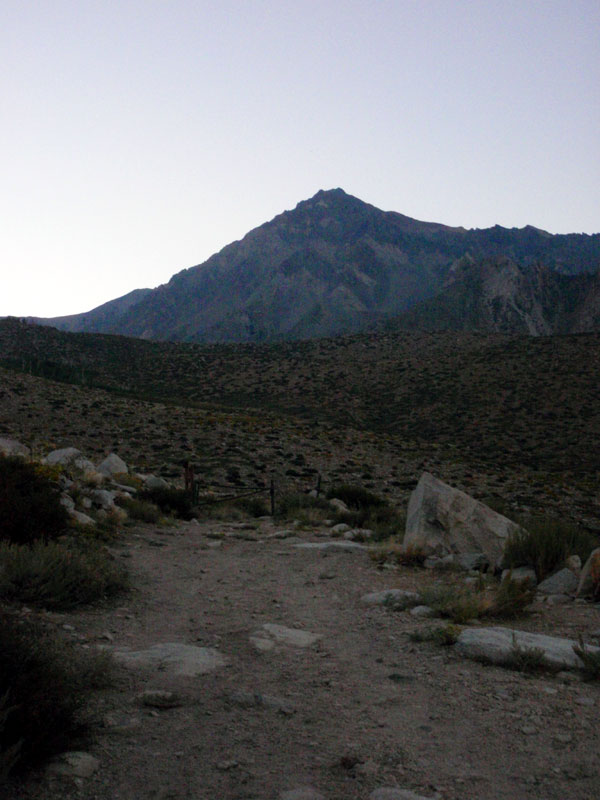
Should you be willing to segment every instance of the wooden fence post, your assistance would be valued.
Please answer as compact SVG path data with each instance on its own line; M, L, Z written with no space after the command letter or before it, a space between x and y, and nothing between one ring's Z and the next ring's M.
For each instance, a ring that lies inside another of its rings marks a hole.
M271 516L275 516L275 486L273 478L271 478L270 483L270 494L271 512Z

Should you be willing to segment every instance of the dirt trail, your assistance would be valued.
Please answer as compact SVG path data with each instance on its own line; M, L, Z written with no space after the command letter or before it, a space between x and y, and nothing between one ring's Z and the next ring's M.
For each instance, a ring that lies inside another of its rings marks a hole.
M80 784L33 779L19 791L19 800L52 800L75 797L85 800L276 800L283 791L310 785L328 800L366 800L377 787L398 786L424 796L456 800L513 800L517 798L596 800L600 791L600 727L597 723L600 700L599 686L547 676L533 677L461 660L448 648L412 643L406 632L433 624L402 613L362 605L361 595L389 587L413 589L433 579L430 574L411 570L378 572L364 552L322 552L294 548L294 539L266 538L277 529L266 520L256 532L219 523L191 523L164 529L146 526L130 531L116 552L131 568L135 590L118 608L89 610L54 618L87 643L141 649L157 643L178 642L218 649L229 662L225 667L195 678L173 676L168 670L119 667L117 687L100 695L101 713L107 726L97 728L88 751L100 760L99 770ZM528 620L520 627L568 635L600 627L597 608L571 605ZM279 643L271 651L259 652L249 636L267 622L321 634L321 639L306 648ZM149 688L180 693L183 705L166 709L143 707L138 695ZM302 539L324 542L325 531L300 531Z

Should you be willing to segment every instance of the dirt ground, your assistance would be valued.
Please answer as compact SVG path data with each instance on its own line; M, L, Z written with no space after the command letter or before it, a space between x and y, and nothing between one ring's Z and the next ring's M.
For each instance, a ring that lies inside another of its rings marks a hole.
M80 781L33 776L23 785L9 786L9 800L252 800L276 800L284 791L310 785L327 800L365 800L378 787L401 787L427 797L449 800L511 800L522 798L594 800L600 796L600 686L565 676L529 676L460 659L450 647L412 642L407 633L433 624L402 612L361 604L364 593L394 587L414 589L436 578L431 572L408 569L378 571L365 552L325 552L294 548L298 540L325 541L326 530L298 530L295 538L268 538L282 527L264 519L256 530L218 522L186 523L170 528L143 526L129 529L113 552L131 568L134 591L118 605L50 617L56 626L85 645L140 649L159 643L178 642L219 649L228 665L195 678L173 676L167 669L117 667L115 688L99 693L98 724L86 749L101 762L96 773ZM599 606L569 604L534 613L515 627L573 637L600 629ZM321 634L321 639L306 648L280 644L265 653L256 649L249 636L267 622ZM182 705L161 709L142 705L139 694L150 688L177 692Z

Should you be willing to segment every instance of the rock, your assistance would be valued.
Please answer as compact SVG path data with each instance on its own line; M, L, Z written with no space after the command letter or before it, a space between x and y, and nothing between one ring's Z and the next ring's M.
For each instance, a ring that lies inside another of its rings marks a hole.
M526 567L518 567L513 569L506 569L502 571L501 578L502 582L510 577L514 581L521 583L528 581L532 588L537 585L537 577L535 572L532 568Z
M282 792L279 796L279 800L325 800L324 796L310 786L306 786Z
M365 546L358 543L345 541L328 541L326 542L303 542L298 544L294 544L294 547L301 549L325 551L336 550L352 552L367 550Z
M88 753L79 751L72 751L63 753L52 759L46 768L46 772L51 775L80 778L89 778L98 770L100 763L98 759Z
M53 451L46 456L41 462L48 465L59 465L71 469L79 470L83 473L94 472L95 468L92 462L87 459L82 455L81 451L73 447L69 447Z
M67 511L71 512L75 510L75 503L71 496L65 492L62 492L60 500L60 504L67 509Z
M177 675L193 677L211 672L226 665L226 661L220 652L215 649L198 647L181 643L164 643L154 645L145 650L136 651L122 650L114 650L113 654L116 660L130 667L147 667Z
M432 618L437 616L437 612L432 608L428 606L424 605L417 605L410 610L410 614L415 617L420 618Z
M352 541L367 541L372 540L375 534L373 530L369 529L355 528L344 532L343 536L345 540Z
M30 458L30 449L26 446L16 440L10 438L0 437L0 453L7 456L19 456L25 458Z
M410 591L398 589L388 589L367 594L361 597L361 602L367 605L378 605L390 607L396 610L402 610L410 606L416 605L419 601L420 597L418 593Z
M111 491L104 489L96 489L90 492L90 497L93 504L102 508L106 509L114 507L114 501L117 494L115 491Z
M578 580L575 574L570 569L564 568L559 571L538 584L537 589L538 594L553 595L557 594L568 595L576 593L578 584Z
M301 648L309 647L322 638L323 635L297 629L292 629L281 625L270 623L265 623L260 630L254 632L250 637L250 641L259 651L266 652L273 649L276 644L283 644Z
M587 597L592 595L595 587L593 583L600 581L600 548L596 548L591 553L582 569L576 592L576 597Z
M347 505L341 500L337 498L333 498L329 500L330 506L339 512L344 513L348 513L349 509Z
M459 553L454 558L454 563L456 564L462 569L466 571L475 570L481 572L486 571L490 565L488 558L482 553L476 552L474 553Z
M521 529L515 523L463 492L453 488L426 472L421 477L409 500L404 547L423 550L429 554L444 555L451 553L484 553L490 564L496 565L501 559L507 537Z
M168 484L166 480L161 477L150 474L152 475L142 476L143 483L145 487L149 489L153 489L168 488Z
M104 459L97 467L97 471L108 477L118 474L128 473L128 469L127 465L119 456L114 453L112 453Z
M330 528L333 535L334 534L341 535L350 530L351 530L351 526L345 523L339 523Z
M454 647L455 651L464 657L504 665L511 663L515 646L523 650L540 649L543 653L544 661L547 666L554 669L579 669L584 665L572 649L578 643L572 640L498 627L490 628L467 628L461 632ZM589 653L600 652L600 648L588 646Z
M565 563L565 567L569 569L573 572L579 577L581 570L582 565L581 558L577 555L572 555L567 558Z
M373 791L369 796L369 800L430 800L430 799L406 789L402 789L395 787L383 787Z
M137 697L143 706L164 709L169 709L182 706L184 701L181 696L175 692L160 690L147 690Z
M84 513L76 510L67 510L71 518L79 524L85 525L96 526L96 521Z
M247 692L237 691L230 694L226 699L231 703L246 709L257 708L266 708L274 710L287 716L294 714L296 709L284 700L276 697L262 694L258 692Z

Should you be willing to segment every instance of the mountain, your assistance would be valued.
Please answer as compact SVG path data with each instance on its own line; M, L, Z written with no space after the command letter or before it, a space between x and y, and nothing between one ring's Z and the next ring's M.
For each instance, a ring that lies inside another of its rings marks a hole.
M598 271L600 264L600 234L553 235L530 226L520 229L493 228L469 230L416 220L395 212L384 212L338 189L323 191L248 233L242 240L229 245L202 264L179 272L166 284L152 290L140 290L84 314L35 321L68 330L117 333L141 338L201 342L301 339L355 332L399 315L443 292L460 279L452 277L466 255L476 266L481 260L511 259L524 271L542 263L548 271L569 277ZM595 319L595 305L585 318Z
M535 335L547 335L557 333L575 333L600 330L600 273L573 275L563 275L540 264L524 267L507 258L485 259L476 262L466 256L451 268L441 291L434 297L417 303L407 312L390 321L385 327L389 330L476 331L490 333L513 333Z

